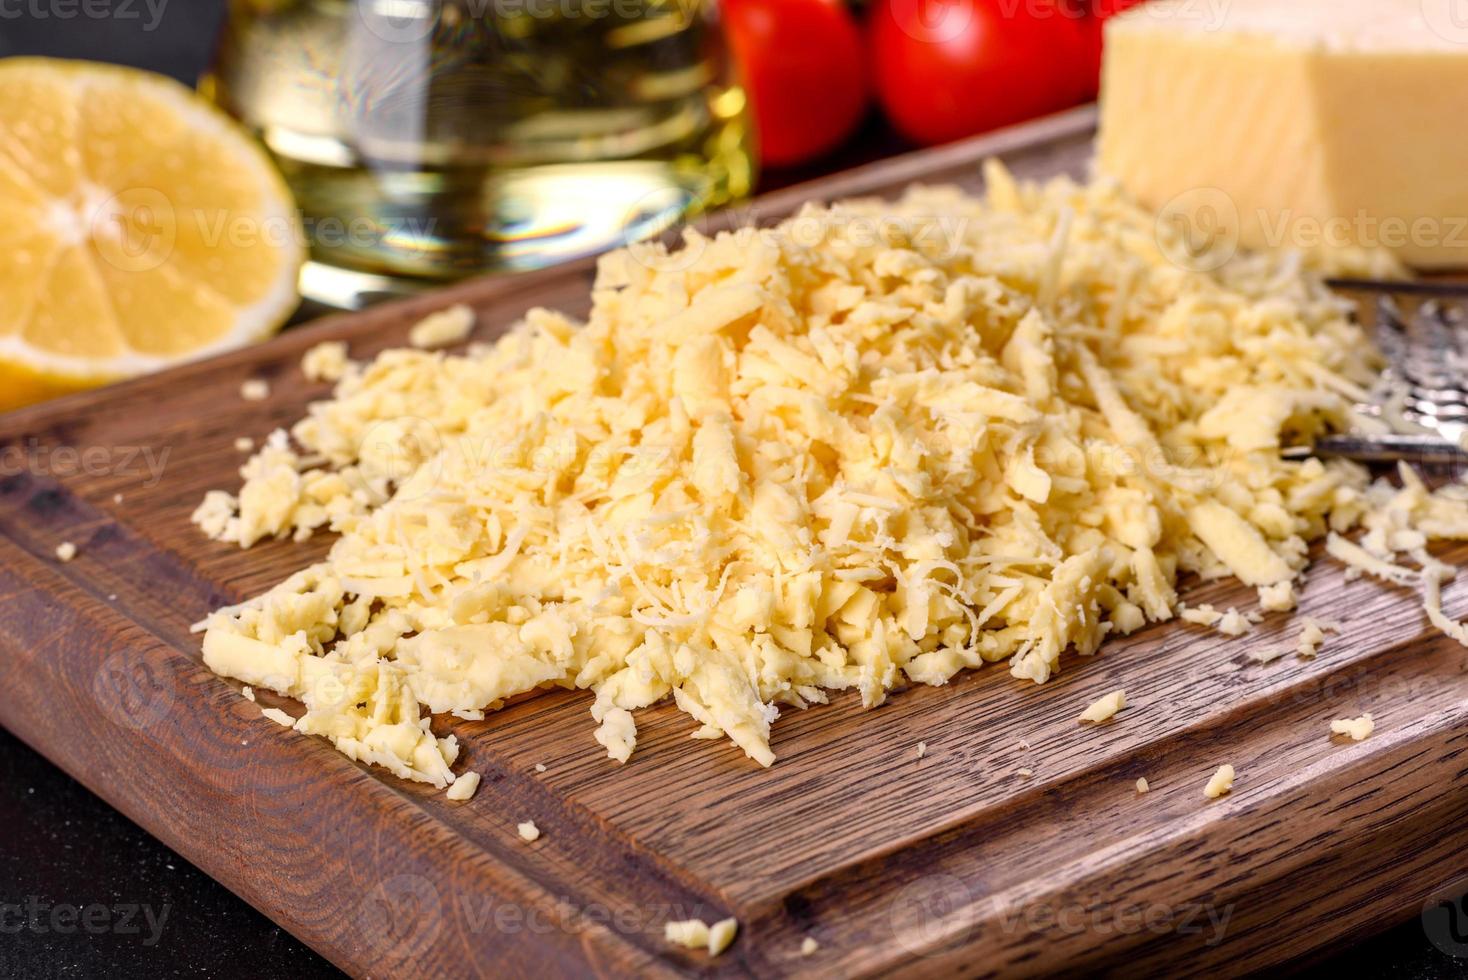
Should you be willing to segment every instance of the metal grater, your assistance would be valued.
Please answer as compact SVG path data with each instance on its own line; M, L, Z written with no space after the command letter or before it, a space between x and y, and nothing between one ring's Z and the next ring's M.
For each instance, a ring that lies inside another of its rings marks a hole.
M1359 416L1402 428L1393 418L1407 422L1409 431L1375 433L1364 428L1352 433L1323 437L1308 447L1292 447L1284 451L1285 458L1342 457L1365 462L1407 461L1432 465L1468 465L1468 369L1468 288L1443 286L1344 280L1330 283L1338 289L1374 298L1375 338L1388 364L1366 401L1355 406Z

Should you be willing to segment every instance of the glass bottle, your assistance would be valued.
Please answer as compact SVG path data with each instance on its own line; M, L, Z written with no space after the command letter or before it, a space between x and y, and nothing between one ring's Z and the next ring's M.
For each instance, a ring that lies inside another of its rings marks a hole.
M660 232L681 219L747 195L754 179L744 91L731 81L713 0L230 0L229 14L204 91L258 134L278 162L297 199L312 257L302 276L302 293L333 306L357 307L383 294L402 293L481 271L527 269L598 251Z

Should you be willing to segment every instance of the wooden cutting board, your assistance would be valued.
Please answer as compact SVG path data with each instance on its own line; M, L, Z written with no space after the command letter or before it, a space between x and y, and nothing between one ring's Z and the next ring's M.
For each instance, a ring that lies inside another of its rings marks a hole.
M236 437L290 424L325 388L302 380L300 354L323 338L347 338L356 357L403 342L407 326L429 310L462 301L480 311L479 340L495 335L533 304L586 310L589 263L521 277L468 283L437 295L318 322L255 348L0 418L0 722L329 959L356 975L816 975L1238 972L1320 954L1419 911L1430 892L1468 872L1468 683L1464 649L1427 631L1415 596L1318 566L1304 592L1303 611L1343 623L1317 660L1254 665L1245 654L1256 645L1292 647L1299 624L1277 615L1240 640L1174 622L1109 644L1094 658L1067 657L1062 676L1042 687L1012 679L1002 666L962 675L945 688L912 688L870 713L850 697L781 719L773 739L779 762L762 771L726 742L690 741L688 720L667 706L641 714L638 754L619 768L591 738L590 695L561 692L526 700L476 723L439 719L437 730L457 732L484 784L466 805L353 764L321 741L286 732L203 667L189 625L213 608L262 590L323 553L328 541L269 543L246 552L204 540L188 517L206 489L238 486ZM912 180L978 182L978 161L996 152L1026 177L1083 172L1095 118L1086 109L987 138L891 161L763 199L735 216L770 222L807 199L896 192ZM740 938L720 959L669 948L660 937L665 920L738 916ZM1103 727L1076 724L1083 706L1120 686L1134 707ZM1372 712L1378 733L1360 745L1329 737L1329 720ZM1227 582L1190 592L1189 601L1246 606L1253 594ZM1239 770L1233 795L1209 802L1201 787L1222 762ZM243 402L239 385L252 376L272 382L269 401ZM1468 615L1467 583L1448 590L1448 613ZM532 845L515 835L524 819L544 832ZM53 556L63 539L80 546L70 564Z

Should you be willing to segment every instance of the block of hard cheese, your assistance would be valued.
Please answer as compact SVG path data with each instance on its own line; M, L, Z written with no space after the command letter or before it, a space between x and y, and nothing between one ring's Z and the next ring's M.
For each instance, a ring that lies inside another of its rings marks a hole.
M1286 247L1309 253L1340 254L1361 247L1384 247L1406 264L1424 268L1468 267L1468 19L1453 16L1451 0L1155 0L1107 23L1098 165L1148 207L1166 213L1176 210L1206 230L1223 225L1247 248Z

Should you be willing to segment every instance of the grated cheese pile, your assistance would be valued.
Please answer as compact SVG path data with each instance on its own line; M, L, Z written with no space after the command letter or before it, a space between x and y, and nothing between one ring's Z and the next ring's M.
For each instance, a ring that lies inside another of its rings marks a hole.
M771 764L770 727L782 710L826 701L828 691L852 689L871 707L904 682L943 684L958 671L1005 659L1016 677L1045 682L1068 650L1092 654L1106 638L1175 616L1178 575L1236 576L1277 606L1306 564L1307 541L1366 524L1367 572L1421 578L1431 600L1448 572L1420 550L1429 537L1468 537L1464 488L1369 486L1366 471L1348 464L1282 461L1278 447L1339 427L1379 366L1365 336L1315 278L1288 258L1240 257L1207 274L1170 264L1153 219L1107 184L1022 186L994 164L984 201L947 189L915 189L899 204L863 200L804 212L773 231L689 237L682 251L618 251L602 259L587 323L536 309L508 337L460 355L404 348L343 369L332 399L315 404L290 434L276 432L243 468L241 491L209 493L194 518L210 536L247 547L262 539L340 532L328 556L264 594L201 623L205 662L216 672L296 698L307 708L293 726L406 778L449 785L458 745L433 733L423 709L475 719L512 697L551 686L592 690L597 741L619 762L636 748L635 711L671 696L701 737L728 737L761 765ZM1401 552L1423 559L1420 574L1394 563Z

